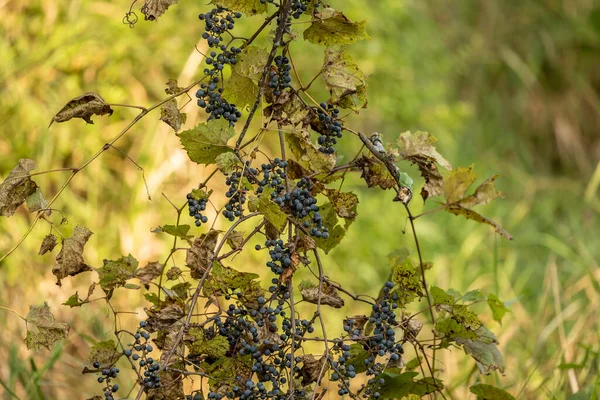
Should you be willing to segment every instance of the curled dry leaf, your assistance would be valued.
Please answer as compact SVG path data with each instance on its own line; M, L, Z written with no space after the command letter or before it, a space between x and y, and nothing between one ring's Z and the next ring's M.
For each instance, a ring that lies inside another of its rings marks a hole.
M108 105L100 95L92 92L89 92L81 96L75 98L68 102L53 118L49 126L54 122L65 122L75 118L81 118L89 124L93 124L91 117L95 115L101 116L107 114L110 116L113 112L112 108Z
M43 347L50 349L55 342L66 337L69 331L69 327L66 323L56 322L50 310L46 301L43 306L31 306L28 314L26 318L27 328L27 335L24 341L28 349L38 350Z
M175 266L173 267L171 267L167 272L167 279L170 280L176 280L181 276L182 272L183 271L179 268Z
M57 238L56 236L52 234L47 234L49 235L46 235L42 242L40 249L38 253L39 255L43 255L53 250L57 244Z
M12 216L17 208L26 201L26 199L36 191L37 185L30 178L29 172L36 167L35 162L29 159L20 159L18 165L14 167L5 180L0 185L0 216Z
M135 271L135 278L138 278L143 285L148 289L150 282L161 274L163 270L163 265L158 262L149 262L146 266Z
M302 377L302 385L308 385L315 382L319 384L318 380L325 374L321 372L324 367L324 365L327 361L327 357L322 357L318 360L311 354L299 357L298 361L302 363L303 365L300 370L300 374Z
M206 269L211 266L214 255L214 251L220 231L212 230L207 233L202 235L194 240L190 249L188 249L186 257L186 264L191 270L191 277L195 279L201 279Z
M164 14L171 5L176 4L179 0L146 0L146 1L140 10L144 15L146 20L154 21L155 20Z
M324 282L322 288L320 295L320 304L324 305L328 305L336 308L340 308L344 306L344 301L339 295L334 287ZM315 304L319 304L319 288L318 284L313 286L307 287L301 290L301 294L304 301Z
M85 264L83 256L84 246L93 233L90 230L83 226L76 226L71 237L64 239L61 250L56 258L56 263L52 270L53 274L57 277L57 285L61 286L61 280L68 276L73 276L86 271L92 271L91 267Z
M166 103L161 107L161 115L160 120L166 123L176 132L178 132L183 124L185 124L187 117L187 113L181 113L177 105L177 102L174 98Z
M116 363L123 354L123 352L119 350L117 346L113 340L97 342L91 349L82 372L84 374L97 372L103 369L108 369L115 365ZM101 363L99 368L92 367L95 362Z

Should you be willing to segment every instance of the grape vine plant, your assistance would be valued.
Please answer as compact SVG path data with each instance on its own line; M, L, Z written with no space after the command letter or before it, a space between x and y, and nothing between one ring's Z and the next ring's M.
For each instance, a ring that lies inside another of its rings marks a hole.
M11 216L23 202L35 216L26 235L0 259L4 260L19 247L38 222L51 224L51 232L41 243L40 254L51 252L61 244L52 270L58 281L83 273L94 276L86 298L73 294L64 304L71 307L93 307L92 300L105 301L115 317L115 338L95 343L82 372L99 383L95 399L213 399L272 400L340 398L365 399L447 398L443 366L435 352L458 347L474 360L482 375L505 370L495 337L470 306L487 301L494 320L500 322L508 309L495 295L476 291L463 294L433 286L426 276L429 265L424 260L416 229L417 219L441 210L489 225L500 235L512 240L507 231L472 209L502 196L491 177L467 194L477 176L472 167L455 168L435 149L436 138L427 132L403 132L390 144L379 133L364 134L346 125L347 112L358 112L367 105L366 79L346 46L369 38L365 22L356 22L319 0L214 0L208 5L185 5L197 12L207 46L199 79L181 88L175 80L168 81L165 99L150 107L133 106L141 112L116 136L81 166L34 173L35 161L22 158L0 186L0 215ZM75 176L108 150L150 112L160 109L160 119L172 127L191 161L213 168L184 198L172 203L178 218L170 225L159 226L154 232L172 236L173 247L163 260L140 267L134 256L107 257L99 267L82 256L92 232L84 226L76 226L71 236L58 238L53 232L61 229L54 204ZM376 194L391 190L395 195L390 207L406 213L414 249L389 249L389 281L375 283L381 288L378 298L351 293L327 273L325 254L343 243L344 235L358 215L358 195L343 191L344 179L354 173ZM30 349L48 348L68 335L69 325L56 321L47 304L30 307L25 344ZM109 104L97 93L87 93L68 102L51 120L60 123L80 118L91 124L91 116L112 115L118 104ZM142 290L147 303L139 326L118 328L111 299L123 290ZM294 63L294 47L302 40L323 48L323 64L316 78L303 84ZM419 215L412 215L413 181L401 167L414 163L425 180L420 192L421 199L439 198L439 205ZM327 308L344 308L347 302L357 302L365 312L339 321L341 336L332 338L326 331ZM48 201L33 179L42 174L67 170L71 175ZM180 131L187 120L176 100L188 94L207 118L191 129ZM235 255L252 250L264 259L264 269L253 274L235 269ZM147 0L141 10L147 20L157 21L176 0ZM509 392L480 382L471 387L472 393L487 399L513 399ZM259 22L250 38L236 36L236 24L248 16ZM358 140L361 150L353 156L337 157L340 142ZM136 377L135 386L125 388L118 378L122 368L132 368ZM309 91L321 81L330 95L318 100ZM216 180L224 181L228 189L218 197L210 185ZM276 155L261 145L266 136L278 143ZM309 315L300 315L296 306L300 301L314 305ZM314 279L298 282L294 273L304 268ZM124 21L134 26L138 16L130 9ZM420 312L408 312L409 305L420 304ZM267 48L257 45L257 38L266 38Z

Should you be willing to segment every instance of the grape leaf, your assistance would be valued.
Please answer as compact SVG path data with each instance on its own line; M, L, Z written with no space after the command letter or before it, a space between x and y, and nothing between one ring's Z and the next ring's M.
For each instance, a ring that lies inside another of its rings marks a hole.
M180 372L170 370L168 371L163 371L159 372L160 386L156 388L147 389L147 393L146 400L179 400L185 398L184 385L184 379L182 379Z
M82 373L95 373L103 369L108 369L114 366L123 354L122 352L118 350L117 346L113 340L107 340L95 343L91 349L83 369ZM96 362L100 362L100 368L96 368L92 365Z
M140 280L141 283L148 289L151 281L156 278L160 276L163 270L164 266L158 262L150 262L142 268L135 270L134 277Z
M200 355L205 355L212 358L217 358L224 357L227 353L230 347L229 343L226 337L218 335L211 339L209 338L205 338L204 330L201 328L191 328L184 338L184 341L191 355L197 356Z
M478 396L478 399L485 400L515 400L515 398L510 394L502 389L493 386L488 384L478 383L470 387L470 392Z
M232 249L240 249L243 243L244 239L242 232L236 231L235 230L231 232L227 238L227 243L231 248Z
M238 60L234 67L234 71L238 74L243 77L249 78L257 83L262 76L268 60L268 54L265 49L257 46L249 46L238 56Z
M227 175L232 173L235 167L241 164L239 159L234 153L230 152L225 152L227 153L223 153L216 157L216 162L217 166L222 173Z
M250 211L254 212L258 211L262 213L267 221L268 221L280 232L282 231L287 221L287 216L276 203L270 200L270 192L272 191L267 189L263 191L259 197L250 196L248 207Z
M486 180L485 182L478 186L473 194L466 197L460 200L459 203L462 207L467 208L472 207L476 205L484 205L489 203L493 200L497 198L504 198L503 194L496 189L494 182L498 177L498 175L494 175Z
M392 265L392 275L391 280L395 285L393 293L395 293L398 297L397 304L402 307L411 302L416 298L423 296L423 290L421 281L419 268L413 264L411 259L407 254L404 258L399 254L406 254L406 252L402 250L397 256L389 257Z
M473 169L473 165L466 168L458 168L450 172L450 174L445 179L443 187L443 194L448 204L456 203L465 197L465 192L475 180L477 176Z
M163 232L175 237L179 238L183 240L188 240L194 237L191 235L187 235L190 229L190 225L177 225L179 226L171 225L163 225L165 226L160 226L151 231L154 233L159 233Z
M171 95L175 94L184 90L184 88L183 88L178 85L178 81L176 79L170 78L166 84L167 88L165 89L165 93L169 95Z
M182 145L187 152L190 159L199 164L212 164L216 162L216 157L223 153L233 151L227 145L227 141L235 135L235 131L229 124L229 122L223 119L218 119L198 124L195 128L176 134L180 139Z
M44 197L41 191L38 186L35 191L35 192L28 196L26 200L26 205L30 212L34 212L39 211L48 207L48 203ZM52 210L46 210L45 213L46 216L50 216Z
M53 118L49 126L54 122L58 122L59 123L68 121L74 118L81 118L89 124L93 124L91 116L96 115L101 116L106 114L110 115L114 114L112 108L106 103L102 97L97 94L92 92L88 92L81 96L75 98L69 101Z
M170 126L176 132L178 132L183 124L185 124L187 117L187 113L181 113L177 105L177 101L175 99L171 99L161 107L161 115L160 120L164 122Z
M396 186L396 181L387 168L385 164L375 157L370 157L364 156L358 160L356 164L362 169L362 173L361 177L366 181L368 188L378 186L383 189L389 189Z
M437 168L436 163L448 170L452 169L450 164L436 149L434 145L438 139L426 132L419 131L414 133L408 132L402 133L398 139L399 151L403 159L417 165L425 181L425 184L421 191L421 196L425 201L429 197L441 195L444 182L443 177Z
M176 280L182 275L183 271L179 268L175 266L172 266L167 272L167 280Z
M319 297L319 286L317 285L311 285L307 287L303 287L301 290L301 293L303 300L313 304L319 304L319 298L320 296L320 304L324 305L328 305L334 308L340 308L344 306L344 301L339 295L334 287L324 282L322 288L322 289Z
M351 192L341 192L337 190L331 189L326 189L324 193L327 198L329 199L335 210L337 215L342 218L349 220L354 220L357 215L357 206L359 202L357 195Z
M510 240L514 239L510 234L497 223L494 221L489 219L470 209L464 208L459 205L455 204L449 206L444 209L453 214L457 215L461 215L468 219L473 220L477 222L487 224L495 228L496 232Z
M57 244L57 238L54 234L49 234L44 237L44 238L41 245L39 250L38 255L43 255L53 250Z
M147 321L148 324L146 328L147 332L155 332L163 329L169 331L177 328L181 322L185 317L184 305L184 301L177 297L169 296L163 301L155 305L151 308L145 310L148 316Z
M308 354L298 357L298 361L303 364L300 370L300 375L302 378L301 384L304 386L314 383L321 384L318 381L324 372L322 372L324 367L327 362L327 357L322 357L316 360L313 354Z
M267 12L267 5L259 0L213 0L212 4L213 3L232 10L241 12L251 16L253 15L265 13Z
M140 10L144 15L146 20L154 21L165 13L170 6L174 4L178 3L178 0L146 0L144 4Z
M104 260L104 265L96 270L100 278L99 283L103 290L107 292L115 288L120 287L125 285L127 280L133 278L135 275L136 269L138 265L138 261L130 254L127 256L123 256L116 260Z
M269 92L266 93L267 99L268 102L273 103L264 109L265 116L270 118L275 121L280 122L285 125L290 125L295 126L302 122L306 122L308 125L310 114L310 108L305 105L298 97L289 91L284 91L277 97L273 98L269 98Z
M338 223L338 219L336 214L335 207L329 202L321 206L320 207L319 212L322 216L323 226L328 228L329 236L327 239L321 238L315 238L315 244L327 254L341 242L346 233L347 228Z
M389 368L384 372L380 376L384 381L379 390L380 396L383 398L397 398L399 399L405 396L415 395L422 396L444 388L440 380L433 380L425 378L420 380L415 381L414 379L418 374L418 372L410 371L401 373L399 368Z
M332 46L325 49L325 59L322 72L322 76L331 95L330 102L335 105L339 105L344 108L350 108L354 110L358 110L366 107L366 82L362 72L349 53L342 46Z
M483 340L479 339L474 340L457 337L456 339L456 343L463 346L465 353L474 358L477 362L478 367L481 373L485 374L489 374L493 371L497 370L502 373L504 372L505 368L503 358L497 347L496 343L487 343Z
M26 318L27 330L27 335L24 341L28 349L38 350L43 347L49 350L55 342L66 337L69 331L69 327L66 323L56 322L46 302L45 301L43 306L30 306L30 310Z
M257 97L259 89L258 85L250 78L241 75L234 70L225 85L223 96L228 102L236 105L241 108L253 103Z
M191 277L195 279L201 279L207 268L211 266L214 258L214 252L217 242L217 238L220 232L216 230L212 230L207 233L202 235L194 240L190 249L188 249L186 257L186 264L191 270Z
M0 185L0 216L12 216L17 208L26 201L26 199L36 191L37 185L30 179L29 172L36 168L35 161L28 159L20 159L18 165L14 167L7 177Z
M287 133L286 140L290 149L295 156L300 164L307 169L314 172L328 172L336 165L336 157L332 154L325 154L319 151L317 147L310 141L310 133L305 128Z
M83 226L76 226L71 237L64 239L62 244L62 248L56 258L56 263L51 272L57 277L57 285L61 286L61 280L69 276L73 276L86 271L92 271L91 267L85 264L83 256L84 246L93 233L90 230Z
M505 306L504 302L500 301L496 295L490 293L487 298L487 302L492 312L493 319L501 324L503 316L509 311Z
M255 279L259 278L259 275L252 273L241 272L229 267L224 266L220 262L215 260L213 263L211 278L210 280L206 280L203 289L205 295L221 295L232 290L239 290L243 293L251 284Z
M78 294L78 292L71 296L69 298L63 305L66 305L72 308L75 307L79 307L89 302L89 300L94 291L97 285L95 282L89 287L87 296L85 299L81 299Z
M342 13L330 9L326 9L320 15L321 19L317 19L311 23L311 26L304 31L303 35L304 39L314 44L326 46L349 44L362 40L371 40L365 29L366 21L356 23L351 21Z

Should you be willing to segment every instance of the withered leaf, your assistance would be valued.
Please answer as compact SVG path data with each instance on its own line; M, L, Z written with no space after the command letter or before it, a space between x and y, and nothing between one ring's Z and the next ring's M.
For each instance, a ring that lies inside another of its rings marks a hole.
M327 368L323 366L327 363L327 357L322 357L318 360L311 354L307 354L309 355L300 356L299 360L303 365L300 370L300 374L302 377L302 385L308 385L315 382L318 384L321 382L316 382L324 375Z
M56 258L56 263L52 270L53 274L57 277L57 285L61 286L61 280L69 276L73 276L86 271L92 271L91 267L85 264L83 256L84 246L93 233L87 228L83 226L76 226L71 237L64 239L62 244L62 248Z
M184 387L184 381L181 377L181 373L169 370L160 372L159 376L161 384L158 388L147 389L147 400L179 400L185 398Z
M32 194L27 197L26 202L27 207L30 212L35 212L39 211L48 207L48 202L44 197L41 191L38 186ZM43 213L47 216L51 216L51 210L47 210Z
M317 147L310 141L310 133L305 129L299 129L286 135L286 140L290 149L304 168L314 172L328 172L336 165L336 157L332 154L325 154L319 151Z
M130 254L127 256L123 256L116 260L104 260L102 267L97 269L100 279L99 283L103 290L107 292L119 287L126 285L126 281L134 277L139 262Z
M366 107L367 102L366 97L366 82L362 72L349 53L341 46L332 46L325 49L325 59L323 67L322 74L325 83L331 94L331 103L346 108L350 108L356 110Z
M20 159L18 165L14 167L7 177L0 185L0 216L12 216L17 208L26 201L27 197L36 191L37 185L30 178L29 172L36 168L35 161L28 159Z
M182 270L179 268L175 266L173 267L171 267L167 272L167 279L170 280L174 280L178 279L181 275L182 274Z
M362 40L369 40L370 38L365 29L366 21L358 22L351 22L343 13L330 9L323 9L320 14L321 19L315 19L309 28L304 31L303 35L304 39L314 44L329 46L339 44L350 44Z
M178 85L178 81L176 79L170 78L172 79L169 79L167 83L166 82L167 87L165 90L166 94L172 95L182 91L185 88L183 88Z
M344 306L344 300L340 297L335 288L324 281L320 295L320 304L324 305L328 305L336 308L340 308ZM302 288L301 293L303 300L313 304L319 304L319 285L313 285L313 286Z
M57 238L54 234L49 234L44 237L44 238L40 247L40 249L38 253L39 255L43 255L53 250L57 244Z
M92 92L89 92L81 96L75 98L68 102L53 118L50 124L51 126L53 122L65 122L70 120L73 118L81 118L89 124L93 124L91 117L95 115L101 116L107 114L110 116L113 112L112 108L107 104L102 97L97 94Z
M163 265L156 261L157 262L150 262L142 268L136 270L134 276L139 279L142 284L148 289L151 281L156 278L162 273L163 269Z
M234 231L230 232L230 233L227 238L227 243L231 248L232 249L237 249L241 248L242 244L243 244L244 238L242 233L234 230Z
M103 369L108 369L115 365L116 363L123 354L118 348L113 340L99 341L91 349L82 372L83 374L90 373L95 373ZM96 362L100 362L100 368L96 368L92 365Z
M460 206L460 204L455 204L447 207L446 206L446 210L453 214L457 215L461 215L468 219L473 220L477 222L487 224L495 228L496 232L508 239L511 240L513 239L512 235L504 229L497 223L478 213L470 209Z
M368 187L378 186L383 189L389 189L396 186L396 181L387 168L385 164L375 157L370 157L364 156L357 161L357 165L362 169L362 173L361 177L366 181Z
M328 197L335 210L337 215L342 218L347 219L354 220L357 215L357 206L359 202L357 195L351 192L341 192L337 190L331 189L326 189L324 194Z
M144 4L141 8L141 11L144 15L146 20L154 21L165 13L170 6L174 4L178 3L178 0L146 0Z
M185 317L184 306L184 302L177 297L167 297L165 301L161 303L159 307L156 306L145 310L148 316L147 320L148 324L147 329L150 332L154 332L163 329L169 330L176 329L176 324Z
M202 235L194 240L190 249L188 249L186 257L186 264L191 270L191 277L195 279L201 279L204 273L212 264L214 256L214 251L220 231L216 230L212 230L207 233Z
M46 302L45 301L43 306L30 306L30 310L26 318L27 330L27 335L24 341L28 349L38 350L43 347L50 349L55 342L66 337L69 331L69 327L66 323L56 322Z
M185 124L187 117L187 113L181 113L177 105L177 101L175 99L171 99L161 107L161 115L160 120L166 123L176 132L178 132L183 124Z
M93 293L95 288L98 285L95 282L89 287L87 296L85 299L81 299L78 294L78 292L69 297L69 299L62 305L66 305L72 308L75 307L80 307L84 304L88 303L90 298Z

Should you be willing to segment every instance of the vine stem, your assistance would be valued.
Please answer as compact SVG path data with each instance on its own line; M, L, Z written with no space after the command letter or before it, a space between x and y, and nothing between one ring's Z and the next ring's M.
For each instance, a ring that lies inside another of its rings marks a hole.
M26 318L25 318L15 311L9 308L2 306L0 306L0 309L8 311L12 313L23 320L26 321Z
M324 322L321 312L321 300L324 281L324 271L322 263L319 254L318 250L315 248L313 251L318 267L319 273L319 282L317 304L317 312L319 319L322 331L324 343L325 355L325 362L323 362L316 382L316 386L312 396L311 400L315 400L318 388L321 380L325 372L325 367L328 363L330 358L329 345Z
M54 203L78 173L84 169L106 151L109 149L146 115L169 101L186 93L201 82L204 78L196 81L174 94L148 108L144 108L129 124L110 141L102 146L98 151L78 168L69 168L73 171L44 209L40 210L27 231L13 247L4 255L0 259L0 267L4 260L8 257L22 244L32 231L34 227L44 214Z

